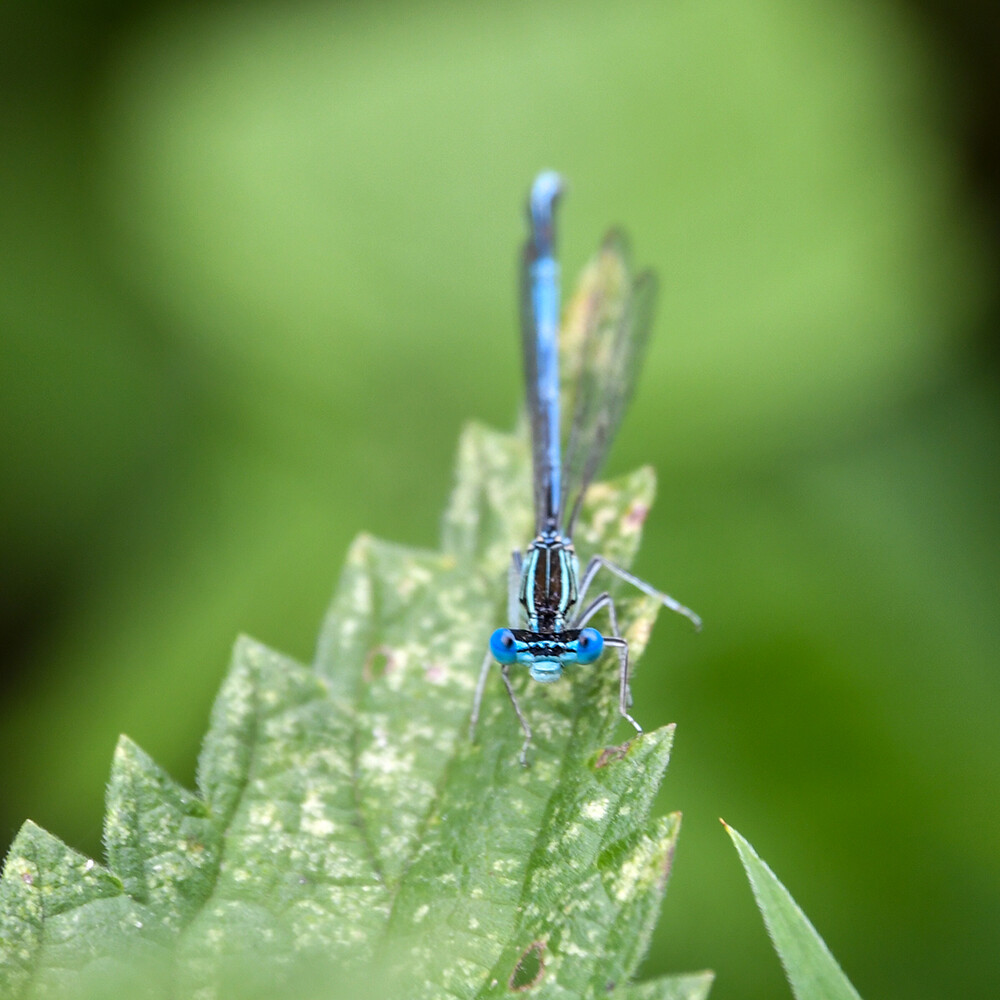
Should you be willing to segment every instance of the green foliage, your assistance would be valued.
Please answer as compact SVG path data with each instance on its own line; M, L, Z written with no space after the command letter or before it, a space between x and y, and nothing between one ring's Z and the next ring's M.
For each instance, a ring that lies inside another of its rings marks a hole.
M860 1000L858 994L808 919L765 862L761 860L752 847L737 831L726 825L726 829L738 851L769 934L781 960L796 1000Z
M530 769L517 765L521 734L498 682L490 685L475 745L465 735L473 686L512 545L525 537L529 521L526 455L521 441L473 427L461 440L458 483L446 517L442 553L419 552L363 537L353 546L311 667L302 666L249 639L239 640L200 755L197 795L183 790L126 737L117 746L107 796L104 866L88 860L33 824L26 824L10 849L0 886L0 992L11 1000L122 991L156 1000L169 997L262 996L287 989L319 996L499 997L520 991L551 998L606 996L629 1000L705 997L710 975L667 978L635 988L629 982L645 953L666 886L679 828L679 815L650 818L653 800L667 764L674 730L668 726L616 747L617 670L606 661L550 688L535 685L523 698L537 735ZM642 515L652 501L653 477L645 470L590 491L578 541L628 563L637 545ZM621 617L634 652L640 653L657 609L642 594L621 595Z

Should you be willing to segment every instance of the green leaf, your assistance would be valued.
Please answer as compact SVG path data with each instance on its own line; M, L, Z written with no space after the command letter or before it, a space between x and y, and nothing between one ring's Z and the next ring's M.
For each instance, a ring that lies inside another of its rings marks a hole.
M664 893L679 829L679 815L651 818L653 801L669 759L672 726L616 746L618 673L610 657L553 687L516 682L536 733L530 769L518 765L521 732L497 676L490 679L475 743L466 734L472 695L490 631L502 620L509 551L529 536L528 455L522 438L470 427L461 440L457 485L445 518L442 552L420 552L362 536L352 547L310 668L248 639L239 639L205 739L194 793L180 787L124 736L116 751L107 793L106 866L87 860L29 822L6 859L0 889L0 994L13 1000L123 992L152 998L286 995L483 998L525 991L538 998L621 997L630 1000L704 997L711 980L703 976L663 980L638 989L628 985L645 953ZM652 475L643 471L591 490L582 513L577 544L628 564L653 493ZM637 657L656 614L655 601L622 589L618 614Z
M122 881L112 872L77 853L30 821L21 829L8 854L0 887L0 957L0 995L7 997L61 996L86 984L83 979L122 982L132 979L131 968L157 959L168 934L159 914L126 895Z
M724 824L739 854L772 941L784 968L796 1000L860 1000L859 995L845 975L820 936L792 897L767 865L756 853L753 848L736 830Z

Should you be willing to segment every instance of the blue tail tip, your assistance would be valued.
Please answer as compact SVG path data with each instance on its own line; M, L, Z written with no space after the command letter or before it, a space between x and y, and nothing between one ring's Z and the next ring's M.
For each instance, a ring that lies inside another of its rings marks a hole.
M549 170L538 173L531 187L529 203L531 218L536 228L545 228L550 224L553 205L565 188L564 180L558 172Z

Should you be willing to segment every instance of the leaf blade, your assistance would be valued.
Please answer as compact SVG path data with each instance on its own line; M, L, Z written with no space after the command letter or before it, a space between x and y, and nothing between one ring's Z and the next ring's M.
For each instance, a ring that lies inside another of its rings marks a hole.
M797 1000L861 1000L859 995L842 970L823 940L788 891L747 841L735 829L723 823L738 852L769 934L781 961L793 992Z
M464 998L504 993L536 940L544 940L537 967L537 996L563 1000L626 983L641 959L662 895L676 836L676 819L649 822L649 812L669 758L672 727L608 747L619 726L617 668L611 657L552 687L516 682L537 735L532 768L517 764L521 734L497 675L489 679L477 743L466 736L474 680L501 607L510 543L531 520L527 494L514 498L529 466L524 438L472 428L463 436L456 489L446 522L444 553L421 552L362 536L352 549L312 666L304 666L250 639L240 638L215 705L199 762L196 794L182 789L132 742L120 740L109 785L105 839L110 871L98 868L35 827L22 840L40 873L62 867L68 887L86 871L102 893L67 897L67 918L82 925L118 914L132 929L91 938L86 968L102 983L162 981L181 992L213 997L281 992L319 968L318 983L333 977L349 996ZM49 936L60 931L59 912L33 905L16 860L0 892L5 939L0 947L0 979L12 997L35 997L33 982L69 986ZM600 551L628 565L655 487L647 469L616 482L595 485L586 499L578 535L581 551ZM656 614L655 603L609 580L636 663ZM123 947L156 976L114 963ZM377 965L391 955L396 975L385 982ZM576 895L590 906L590 918L564 903ZM500 450L483 471L483 451Z

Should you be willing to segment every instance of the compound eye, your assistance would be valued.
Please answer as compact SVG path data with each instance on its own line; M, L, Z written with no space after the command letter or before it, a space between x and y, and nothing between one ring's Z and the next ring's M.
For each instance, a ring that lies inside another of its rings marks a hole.
M604 643L604 638L598 630L589 627L582 630L577 640L577 661L585 665L593 662L602 654Z
M491 653L498 663L505 664L516 662L516 642L513 633L509 628L499 628L492 633L489 644Z

